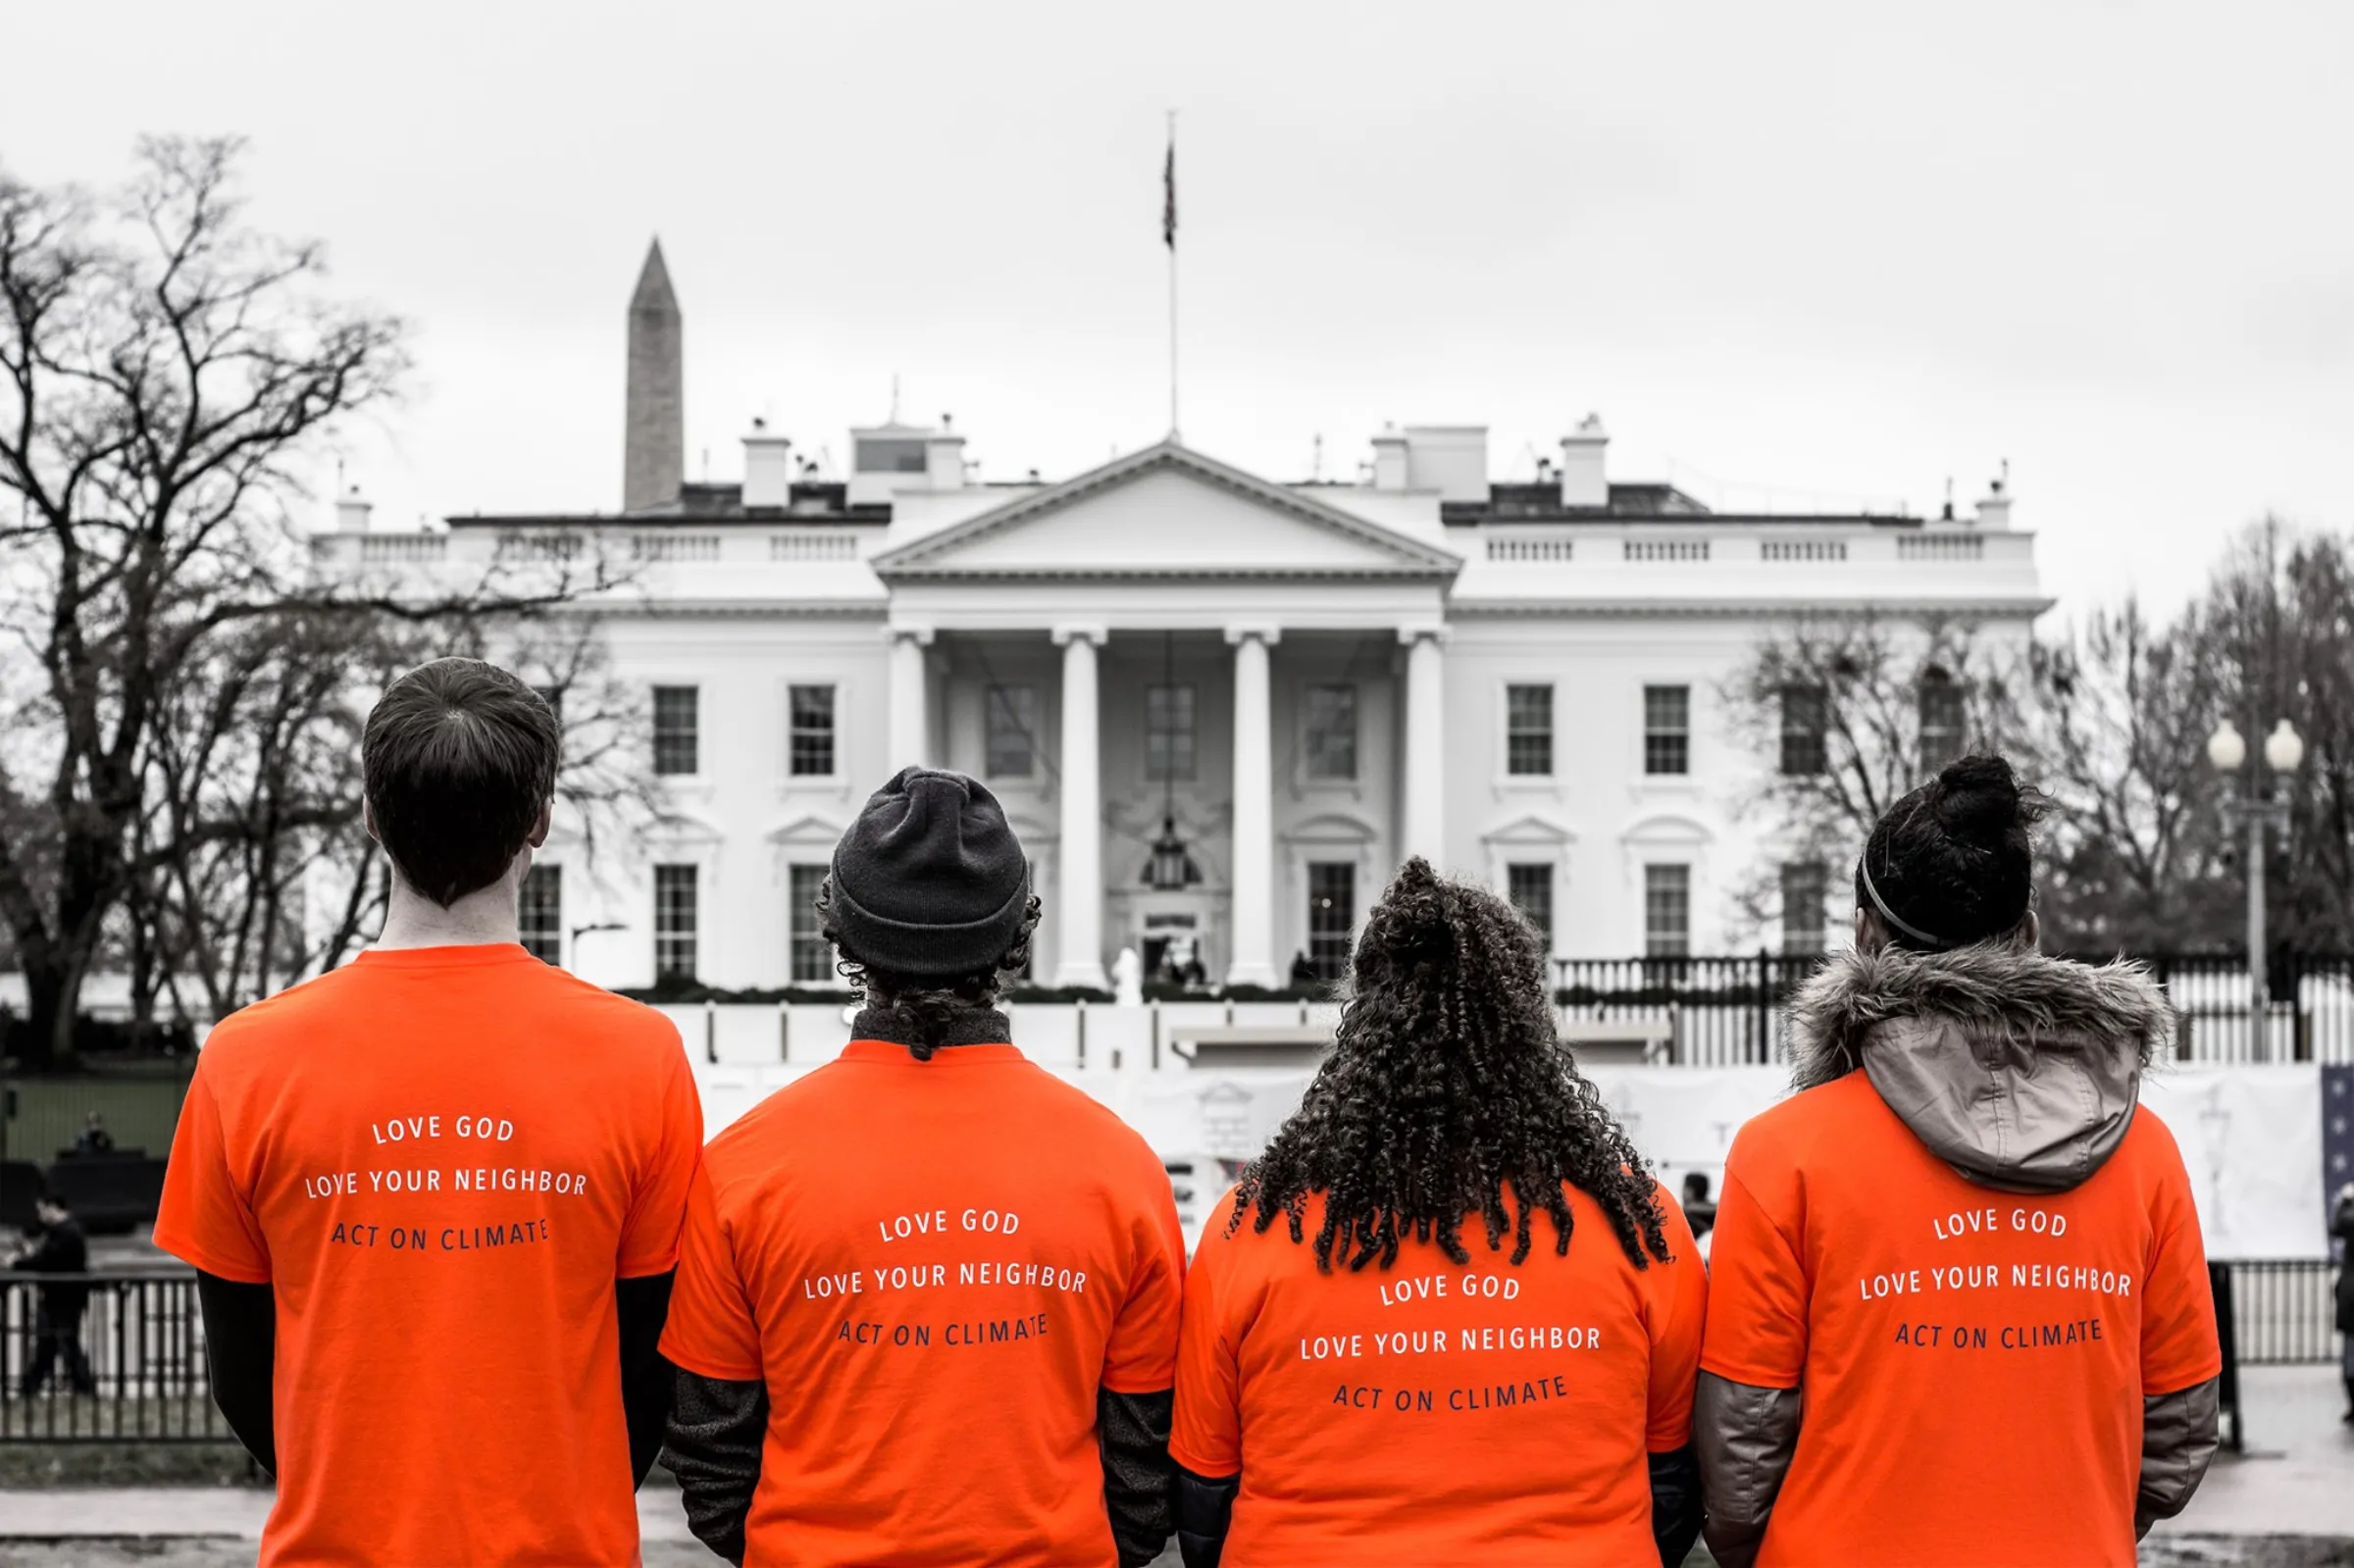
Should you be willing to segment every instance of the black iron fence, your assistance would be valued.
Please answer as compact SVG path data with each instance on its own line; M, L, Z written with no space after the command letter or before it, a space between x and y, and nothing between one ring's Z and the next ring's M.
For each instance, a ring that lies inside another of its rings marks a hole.
M2242 1365L2333 1364L2339 1360L2339 1339L2334 1326L2334 1265L2326 1260L2242 1260L2216 1266L2229 1277L2229 1309L2237 1363Z
M1557 960L1557 997L1570 1026L1634 1036L1648 1029L1663 1047L1652 1059L1683 1065L1711 1066L1776 1063L1786 1056L1786 999L1823 961L1820 956L1761 953L1752 955ZM2246 961L2236 954L2153 954L2144 960L2168 991L2180 1017L2173 1051L2178 1060L2208 1063L2289 1062L2354 1062L2354 956L2281 952L2268 966L2268 1000L2259 1013Z
M136 1276L0 1276L0 1442L172 1442L234 1441L211 1398L193 1275L146 1274Z

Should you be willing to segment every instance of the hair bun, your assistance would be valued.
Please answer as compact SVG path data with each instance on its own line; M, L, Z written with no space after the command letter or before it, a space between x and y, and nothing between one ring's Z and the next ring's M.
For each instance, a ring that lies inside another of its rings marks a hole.
M1950 836L1977 844L1993 845L2015 829L2026 826L2028 815L2022 811L2022 790L2009 762L2000 756L1974 755L1948 764L1931 785L1930 810Z
M1382 901L1390 915L1390 939L1397 954L1405 960L1443 964L1452 957L1455 937L1454 915L1446 884L1427 860L1418 855L1409 858L1401 869Z

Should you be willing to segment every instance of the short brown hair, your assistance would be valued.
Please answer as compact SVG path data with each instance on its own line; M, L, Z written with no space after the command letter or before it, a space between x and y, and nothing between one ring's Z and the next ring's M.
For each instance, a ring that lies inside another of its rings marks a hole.
M511 673L480 660L452 657L427 664L392 683L367 719L363 739L364 787L378 837L405 882L443 907L497 881L527 842L537 816L553 795L560 743L558 724L547 701Z

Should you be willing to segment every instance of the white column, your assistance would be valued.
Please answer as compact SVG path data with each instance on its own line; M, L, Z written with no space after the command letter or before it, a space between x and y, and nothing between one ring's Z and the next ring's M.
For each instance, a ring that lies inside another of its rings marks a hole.
M1229 985L1274 986L1278 981L1274 963L1273 785L1269 646L1279 634L1268 627L1229 629L1227 638L1234 647L1233 827Z
M1052 629L1052 640L1064 649L1060 722L1058 926L1061 945L1053 977L1055 986L1108 988L1100 951L1104 887L1101 866L1101 817L1097 649L1107 633L1100 626L1063 626Z
M1446 766L1444 696L1443 626L1402 628L1399 638L1407 645L1401 860L1419 854L1442 871L1446 866L1444 784Z
M926 765L931 761L928 734L928 702L924 648L934 637L930 628L892 626L887 632L890 639L889 746L887 765L893 772L911 765Z

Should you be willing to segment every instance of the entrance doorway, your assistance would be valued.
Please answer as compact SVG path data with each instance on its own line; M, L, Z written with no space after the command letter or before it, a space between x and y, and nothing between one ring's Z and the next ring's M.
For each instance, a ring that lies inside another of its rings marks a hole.
M1146 982L1206 987L1206 965L1201 949L1199 917L1191 912L1158 912L1143 915L1139 947Z

